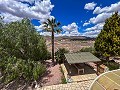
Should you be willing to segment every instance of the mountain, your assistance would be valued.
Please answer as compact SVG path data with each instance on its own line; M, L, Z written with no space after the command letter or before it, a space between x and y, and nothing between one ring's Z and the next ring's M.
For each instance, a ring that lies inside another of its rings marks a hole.
M95 40L97 38L93 38L84 36L62 36L60 37L55 37L55 40L61 40L66 39L75 41L76 40ZM47 40L50 39L52 38L49 36L44 36Z

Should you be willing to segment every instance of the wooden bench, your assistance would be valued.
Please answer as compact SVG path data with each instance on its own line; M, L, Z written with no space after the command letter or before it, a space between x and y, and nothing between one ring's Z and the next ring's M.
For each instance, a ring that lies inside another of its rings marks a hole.
M95 63L91 62L86 62L88 63L84 63L86 64L93 68L96 72L97 70L97 65Z
M84 68L79 65L81 64L73 64L78 71L78 75L81 70L84 74Z

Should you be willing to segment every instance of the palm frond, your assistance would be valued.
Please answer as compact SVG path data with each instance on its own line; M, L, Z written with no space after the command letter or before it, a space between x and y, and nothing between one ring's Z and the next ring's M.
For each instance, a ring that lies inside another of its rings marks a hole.
M52 26L52 21L49 19L47 19L49 25Z
M59 23L58 21L57 26L61 25L60 21Z
M54 17L53 22L54 23L56 23L56 19Z
M59 33L63 30L59 28L60 22L56 22L56 19L54 18L50 18L52 19L47 19L47 22L43 22L43 27L45 31L51 32L52 30L56 33Z
M43 22L42 24L49 24L47 22Z
M54 27L57 27L57 24L54 24Z
M58 28L57 29L56 28L54 32L57 33L61 33L62 31L62 29Z
M45 31L51 32L52 31L51 28L44 28Z
M48 27L48 24L42 24L44 25L41 27L46 28Z

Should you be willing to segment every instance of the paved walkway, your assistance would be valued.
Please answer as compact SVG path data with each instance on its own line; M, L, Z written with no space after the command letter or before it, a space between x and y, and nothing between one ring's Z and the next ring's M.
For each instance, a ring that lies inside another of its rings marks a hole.
M56 85L48 86L40 88L35 89L38 90L88 90L93 80L88 80L90 81L85 81L77 83L73 83L63 84Z

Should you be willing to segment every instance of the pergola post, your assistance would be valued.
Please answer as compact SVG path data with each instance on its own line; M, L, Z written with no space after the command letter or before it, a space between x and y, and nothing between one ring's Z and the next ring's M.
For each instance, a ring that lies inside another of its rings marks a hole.
M99 75L99 67L98 69L99 65L99 62L97 62L97 75Z
M72 72L71 68L71 64L68 65L70 65L69 72L70 76L71 74L71 70Z

